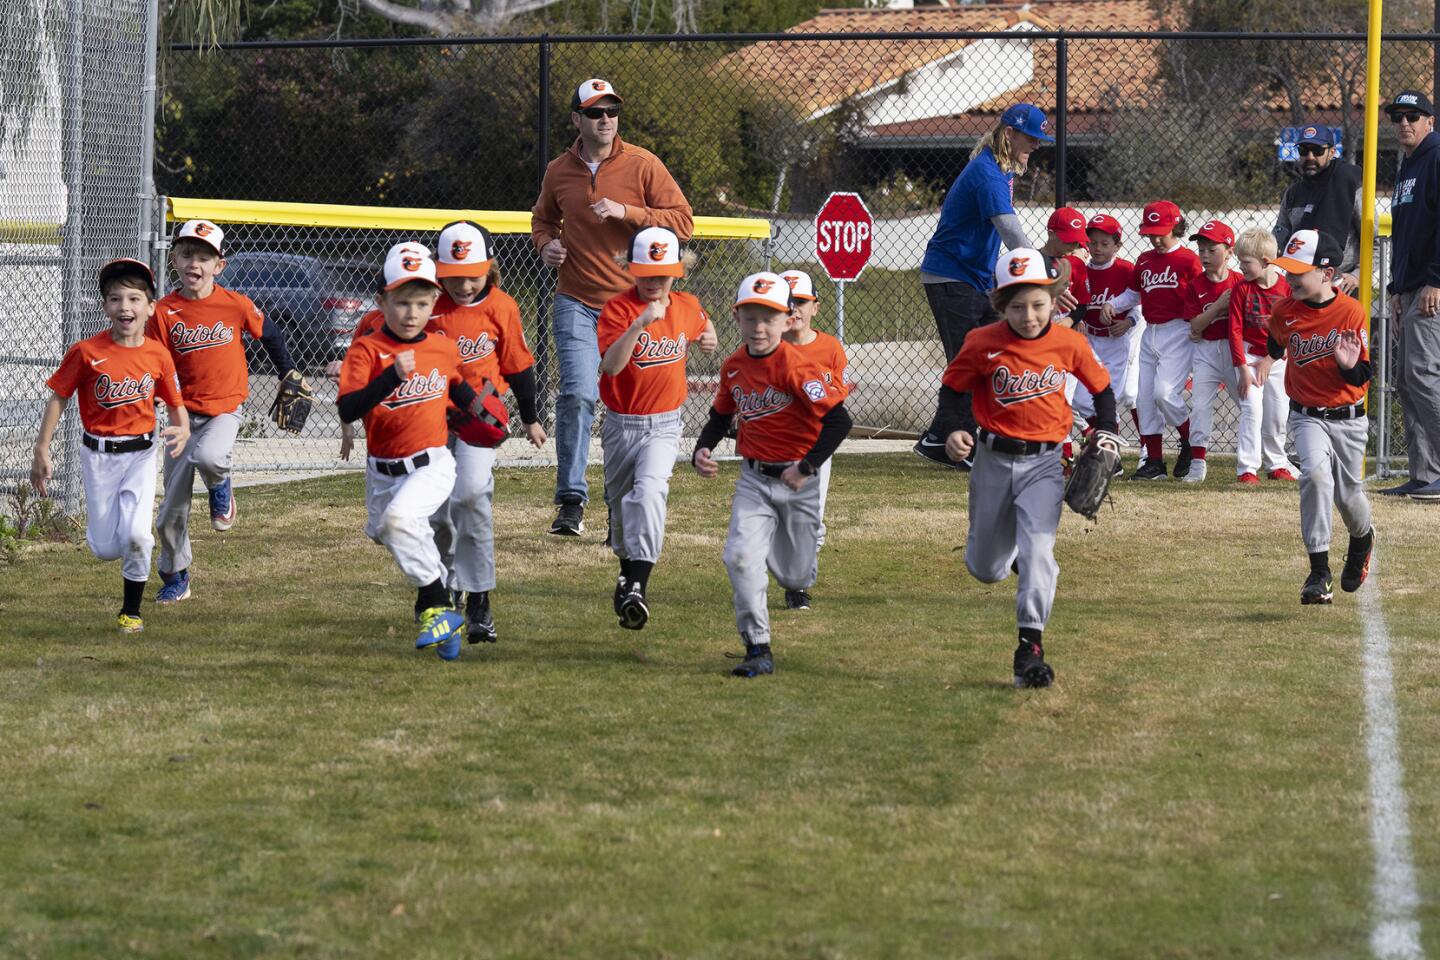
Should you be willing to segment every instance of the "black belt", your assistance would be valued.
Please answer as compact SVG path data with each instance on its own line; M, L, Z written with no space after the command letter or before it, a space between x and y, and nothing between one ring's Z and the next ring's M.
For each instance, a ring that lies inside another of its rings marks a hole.
M410 458L404 458L393 460L373 460L373 465L379 473L389 476L404 476L426 465L431 461L428 452L423 452Z
M998 435L982 427L977 430L977 439L995 452L1018 456L1039 454L1053 450L1061 445L1057 442L1027 441Z
M794 462L780 463L773 463L761 461L751 458L745 458L745 463L768 477L775 478L780 478L788 467L792 466Z
M153 444L153 433L121 440L114 440L97 437L86 432L82 437L82 442L84 446L92 450L103 453L121 453L141 451L151 448Z
M1290 404L1290 410L1314 418L1331 421L1341 421L1359 418L1366 415L1365 405L1363 401L1350 406L1336 407L1306 407L1291 399Z

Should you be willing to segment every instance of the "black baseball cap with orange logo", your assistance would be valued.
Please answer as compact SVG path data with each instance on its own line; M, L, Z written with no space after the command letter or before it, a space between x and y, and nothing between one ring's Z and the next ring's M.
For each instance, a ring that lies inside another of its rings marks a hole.
M146 285L150 299L155 299L157 289L153 272L149 266L140 260L129 258L121 258L106 263L99 272L98 285L103 297L107 284L120 277L131 276L141 279Z

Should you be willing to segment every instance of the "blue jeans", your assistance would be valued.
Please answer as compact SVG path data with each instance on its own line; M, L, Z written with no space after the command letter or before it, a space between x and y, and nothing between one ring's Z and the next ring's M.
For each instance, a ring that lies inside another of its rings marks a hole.
M552 319L554 343L559 362L559 389L556 397L554 436L557 454L556 505L570 500L588 501L588 488L585 477L591 430L599 397L598 380L600 359L597 336L599 310L564 294L556 294L553 302Z

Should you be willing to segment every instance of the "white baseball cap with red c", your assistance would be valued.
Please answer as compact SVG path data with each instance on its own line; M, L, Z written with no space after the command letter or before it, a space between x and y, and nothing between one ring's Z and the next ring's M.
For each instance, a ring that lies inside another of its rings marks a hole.
M686 274L681 260L681 244L677 235L665 227L653 226L638 231L632 240L628 268L632 276L643 277L668 276L680 278Z
M435 263L426 247L418 243L404 243L393 246L384 264L384 289L388 291L411 281L421 281L439 287Z
M175 240L193 239L206 244L215 250L216 254L221 254L224 231L217 225L211 221L200 219L195 219L184 222L177 232Z
M488 274L494 254L492 239L488 231L469 221L460 221L447 225L441 232L437 241L438 253L437 277L482 277Z
M791 308L791 291L788 283L776 273L765 271L749 275L739 284L735 305L758 304L780 311L789 312Z
M799 270L789 270L779 274L787 282L791 289L791 296L798 301L817 301L812 279L806 272Z
M1038 250L1027 248L1017 248L1006 252L999 258L995 270L996 289L1000 289L1011 285L1048 285L1054 282L1058 275L1047 257Z

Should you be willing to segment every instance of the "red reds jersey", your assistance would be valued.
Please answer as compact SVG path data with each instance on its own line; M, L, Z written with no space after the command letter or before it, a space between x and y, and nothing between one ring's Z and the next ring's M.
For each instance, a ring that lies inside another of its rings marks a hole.
M776 350L762 357L753 357L743 345L722 364L714 409L722 415L739 415L737 451L744 457L775 463L797 461L809 452L819 437L822 417L842 401L840 387L826 383L826 373L821 367L806 360L794 346L782 341Z
M1368 385L1353 386L1343 380L1334 357L1334 347L1342 331L1353 330L1359 333L1362 343L1360 360L1367 361L1369 356L1365 314L1358 301L1348 296L1338 295L1323 307L1315 308L1293 298L1282 299L1273 309L1269 325L1269 336L1284 346L1287 363L1284 378L1285 391L1291 399L1305 406L1324 407L1349 406L1364 400Z
M1247 356L1266 357L1266 343L1271 312L1276 304L1291 295L1289 285L1283 277L1277 277L1275 283L1268 288L1261 286L1260 281L1244 281L1233 290L1227 318L1227 333L1233 365L1238 366L1247 363Z
M698 299L689 293L672 290L665 316L644 329L635 343L629 363L616 375L601 374L600 395L607 408L617 413L643 415L673 411L682 406L687 396L686 363L689 345L708 327L709 319ZM647 304L632 288L607 301L600 314L597 326L598 349L602 355L621 338L634 320L645 310Z
M1085 261L1076 255L1072 254L1064 257L1065 262L1069 263L1071 273L1068 291L1077 300L1077 306L1071 313L1072 322L1078 323L1087 312L1090 299L1090 294L1088 276L1088 267Z
M445 446L448 435L446 416L450 387L463 379L459 353L454 343L443 336L428 334L415 343L398 341L384 328L372 334L354 340L346 355L340 374L339 394L343 396L365 387L394 363L395 354L407 350L415 351L415 372L363 417L369 455L381 459L396 459L410 456L427 448Z
M1024 440L1058 442L1067 439L1073 420L1072 408L1065 396L1066 374L1071 372L1093 395L1110 386L1110 375L1098 361L1088 340L1078 331L1052 325L1036 339L1021 339L1004 320L970 331L960 351L944 371L941 382L955 391L971 393L976 422L997 435Z
M1135 264L1118 256L1103 268L1097 268L1092 264L1086 265L1087 308L1084 313L1086 319L1085 326L1086 331L1096 336L1107 337L1111 335L1109 327L1098 322L1100 308L1131 287ZM1129 317L1129 310L1116 315L1117 322Z
M442 334L456 343L467 380L478 392L488 378L502 395L509 390L503 375L518 373L532 366L535 361L525 342L518 305L510 295L491 284L480 302L460 307L445 293L440 296L426 330Z
M248 371L242 333L258 339L263 332L264 316L247 296L216 286L209 296L200 300L189 300L176 291L160 299L144 333L169 348L189 411L207 416L231 412L238 408L248 396Z
M820 367L826 374L827 385L834 385L840 388L842 399L849 394L851 377L847 357L841 342L833 336L817 330L815 338L806 345L792 344L804 358Z
M1243 275L1227 269L1225 278L1219 281L1212 281L1203 272L1192 279L1185 293L1184 317L1188 320L1198 315L1228 290L1232 290L1243 282ZM1202 339L1206 341L1218 341L1227 339L1228 325L1226 314L1222 313L1206 327L1202 334Z
M117 344L108 330L72 345L46 384L57 394L67 398L78 392L80 417L85 431L97 436L127 437L149 433L156 425L155 398L178 408L182 402L182 393L171 354L160 342L146 337L139 346L128 347Z
M1152 250L1142 253L1135 262L1130 288L1140 294L1142 308L1146 322L1150 324L1166 323L1185 316L1185 292L1190 280L1204 272L1196 252L1183 246L1178 246L1164 253Z

